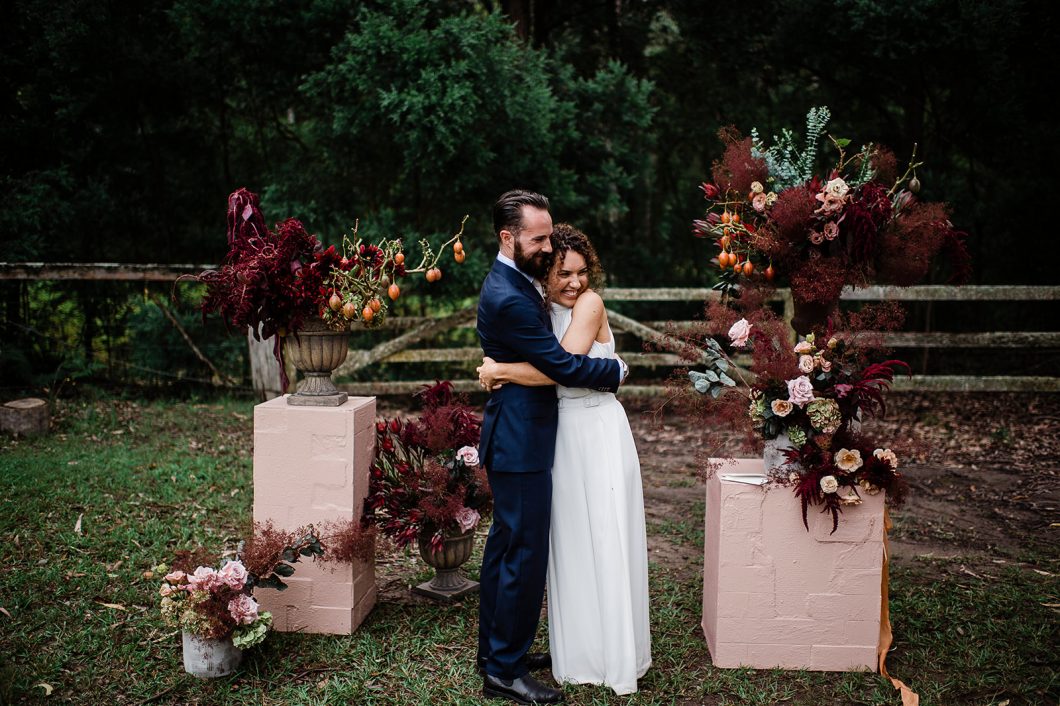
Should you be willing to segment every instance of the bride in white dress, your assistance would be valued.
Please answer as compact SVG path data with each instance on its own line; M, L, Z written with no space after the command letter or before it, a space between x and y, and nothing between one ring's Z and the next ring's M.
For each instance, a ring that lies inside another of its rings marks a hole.
M636 692L638 680L651 665L648 604L647 555L641 477L637 451L625 412L614 394L557 386L559 418L553 474L550 550L548 569L548 622L553 675L559 683L607 685L620 695ZM546 285L554 333L567 351L605 359L615 356L615 344L601 297L588 286L600 277L599 259L585 235L568 224L556 224L552 238L554 261ZM486 389L509 382L525 385L555 384L527 363L499 364L487 358L478 373Z

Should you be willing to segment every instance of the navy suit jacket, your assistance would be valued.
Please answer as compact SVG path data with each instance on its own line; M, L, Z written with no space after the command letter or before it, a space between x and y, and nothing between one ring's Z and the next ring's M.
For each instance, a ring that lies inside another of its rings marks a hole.
M499 261L495 261L481 288L478 310L477 330L484 354L501 363L527 362L558 383L568 387L582 387L615 393L620 381L620 364L615 359L597 359L571 354L564 350L552 332L549 315L538 292L523 274ZM548 470L552 466L558 420L558 410L555 385L530 387L509 383L492 392L484 413L479 452L489 471L522 472Z

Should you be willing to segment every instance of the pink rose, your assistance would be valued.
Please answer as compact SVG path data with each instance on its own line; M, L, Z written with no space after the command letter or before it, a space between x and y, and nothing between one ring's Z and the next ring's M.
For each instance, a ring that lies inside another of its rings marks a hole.
M178 570L170 573L164 576L164 580L172 584L179 584L185 581L186 577L187 577L185 572Z
M188 590L211 591L223 584L214 568L200 566L195 571L188 579Z
M471 446L465 446L458 450L456 455L465 465L471 467L479 465L479 456L476 448Z
M165 597L169 596L178 590L172 586L166 583L164 583L160 586L159 593L161 596Z
M818 193L815 198L823 204L814 213L826 216L834 214L842 210L846 200L846 197L838 197L832 194Z
M827 222L823 229L823 235L825 239L830 241L835 239L839 233L838 225L834 222Z
M848 384L836 384L835 387L836 393L838 398L843 398L853 390L853 386Z
M744 347L747 343L752 326L746 319L741 319L732 325L728 333L733 347L740 348Z
M752 206L755 211L762 213L767 209L767 198L765 194L761 193L756 193L752 199Z
M231 617L237 624L246 625L254 623L258 618L258 603L251 597L244 594L240 594L231 600L228 605L228 610Z
M829 372L832 368L832 363L826 359L818 355L815 359L815 364L820 367L823 372Z
M795 346L794 351L796 353L803 354L810 353L814 348L813 344L806 340L800 342Z
M235 590L241 590L245 585L248 576L248 572L242 562L237 560L227 562L218 573L219 580L229 587Z
M824 239L823 234L817 231L811 231L809 238L810 242L815 245L819 245L823 243Z
M795 379L787 381L790 402L801 407L814 400L814 392L812 384L808 377L801 376Z
M808 374L813 372L814 368L814 360L813 356L807 355L803 355L799 357L798 367L801 372Z
M462 531L466 532L472 529L478 524L480 517L479 512L471 508L463 507L455 513L454 519L460 527Z

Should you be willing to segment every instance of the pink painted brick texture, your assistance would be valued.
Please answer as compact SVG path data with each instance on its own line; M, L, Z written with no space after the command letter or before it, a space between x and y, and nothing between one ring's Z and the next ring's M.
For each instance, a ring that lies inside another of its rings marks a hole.
M703 612L702 626L715 667L785 668L824 671L875 670L880 617L883 546L883 495L872 496L862 493L863 505L845 508L836 534L831 534L831 517L811 507L808 516L810 532L803 526L799 501L789 488L747 485L719 479L724 473L763 473L762 459L742 459L724 466L707 482L705 518Z
M254 421L254 521L271 521L278 527L289 530L308 524L359 517L367 494L370 467L374 454L375 398L352 397L341 407L308 407L288 405L284 396L256 406ZM273 613L275 628L282 631L335 634L351 634L374 607L376 596L374 562L356 562L352 564L324 564L303 560L296 564L296 573L285 581L290 588L282 592L262 590L255 595L264 609Z

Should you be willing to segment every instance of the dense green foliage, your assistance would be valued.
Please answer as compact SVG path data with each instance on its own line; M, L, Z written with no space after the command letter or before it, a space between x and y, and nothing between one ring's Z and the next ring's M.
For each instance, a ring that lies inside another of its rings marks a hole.
M750 6L682 0L564 3L553 0L314 0L310 2L151 0L133 5L62 0L17 0L0 10L0 247L0 261L212 262L222 257L225 196L240 185L261 193L269 221L295 215L330 243L359 218L365 234L416 236L450 231L469 213L469 262L439 287L448 296L474 295L493 248L489 209L497 194L515 185L539 189L553 197L555 216L581 225L596 241L613 282L631 286L709 283L711 248L688 234L704 203L696 187L723 149L714 133L727 124L770 137L785 127L799 128L810 105L829 105L834 115L830 130L859 144L872 140L892 147L903 160L918 143L924 199L951 202L957 227L969 230L978 283L1055 282L1051 258L1037 251L1050 227L1047 209L1033 208L1021 195L1055 191L1058 123L1040 105L1054 90L1056 11L1042 0L873 2L858 0L771 0ZM0 290L3 319L21 324L31 313L24 287L4 285ZM87 294L79 296L84 330L120 323L99 321Z

